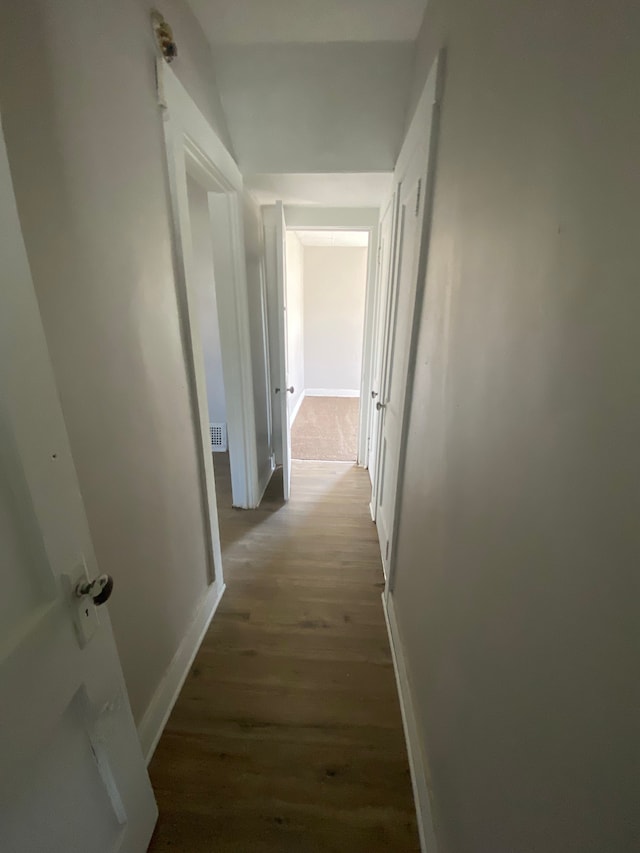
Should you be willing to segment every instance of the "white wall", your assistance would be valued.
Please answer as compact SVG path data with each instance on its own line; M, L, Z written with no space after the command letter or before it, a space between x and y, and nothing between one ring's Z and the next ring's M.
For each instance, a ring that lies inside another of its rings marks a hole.
M100 568L114 576L115 586L109 609L136 720L140 722L206 590L206 556L197 450L176 298L162 121L155 92L155 50L149 22L149 5L141 0L26 2L0 4L0 24L5 41L0 56L0 95L3 123L24 235L78 474ZM185 2L158 2L174 27L180 53L173 67L222 138L228 138L215 88L208 45Z
M359 390L361 381L362 349L368 252L366 248L352 247L320 247L304 246L304 366L306 389Z
M290 419L296 412L305 387L305 370L304 347L305 338L304 321L304 280L303 247L295 232L287 231L286 236L286 302L288 373L288 384L294 386L294 394L288 394L288 408Z
M639 10L636 0L602 3L485 0L430 0L421 37L418 92L437 49L446 43L448 54L437 171L432 241L420 330L398 543L395 607L428 766L440 852L481 851L630 851L638 848L638 724L640 456L638 214L640 209Z
M378 228L380 213L379 207L325 207L317 205L284 204L284 210L285 219L288 228L301 230L308 229L349 229L358 230L366 228ZM392 176L389 182L388 191L392 189ZM385 200L388 196L388 192L381 197Z
M213 263L213 251L207 191L188 174L187 180L194 267L197 291L198 318L204 355L209 417L211 423L226 423L227 418L224 381Z
M216 46L214 52L217 80L241 169L244 173L299 172L382 172L392 170L401 144L411 76L413 44L409 42L374 42L370 43L278 44Z

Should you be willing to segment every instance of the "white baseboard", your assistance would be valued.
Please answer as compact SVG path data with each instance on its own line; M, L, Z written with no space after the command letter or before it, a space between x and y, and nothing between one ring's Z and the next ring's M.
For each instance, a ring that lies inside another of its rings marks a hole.
M391 594L387 600L383 592L382 601L394 665L410 768L421 848L422 853L436 853L437 846L432 817L427 778L420 738L415 717L414 708L403 651L397 629L396 619Z
M214 583L208 589L171 662L152 699L138 728L138 732L142 748L147 764L150 762L158 742L207 629L214 615L225 588Z
M290 426L292 426L298 414L304 399L307 392L303 390L291 414L290 419Z
M305 389L305 395L313 397L360 397L360 389L336 389L316 388L314 389Z

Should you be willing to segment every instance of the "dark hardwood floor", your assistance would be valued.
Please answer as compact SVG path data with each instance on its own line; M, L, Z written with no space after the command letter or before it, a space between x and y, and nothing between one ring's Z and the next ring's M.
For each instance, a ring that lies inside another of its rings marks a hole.
M149 851L191 853L412 853L419 850L408 764L393 669L381 603L383 577L375 528L368 513L369 485L367 472L344 463L294 462L291 502L282 504L282 482L277 472L258 511L231 509L228 458L216 453L215 464L226 591L149 767L161 815Z

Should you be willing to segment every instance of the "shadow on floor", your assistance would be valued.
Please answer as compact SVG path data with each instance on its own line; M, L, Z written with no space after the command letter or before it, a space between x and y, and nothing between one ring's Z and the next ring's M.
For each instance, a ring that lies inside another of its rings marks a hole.
M229 453L213 453L214 471L219 525L223 555L226 547L246 535L247 531L259 526L264 523L265 519L285 507L283 483L283 471L281 467L276 468L267 487L259 507L254 510L250 510L234 508L232 502L232 494L230 464ZM242 518L241 523L238 524L240 514Z

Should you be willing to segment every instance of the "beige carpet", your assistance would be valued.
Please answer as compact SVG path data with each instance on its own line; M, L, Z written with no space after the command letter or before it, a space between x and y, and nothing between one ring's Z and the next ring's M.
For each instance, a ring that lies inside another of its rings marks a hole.
M292 450L292 458L297 459L339 461L355 461L357 457L357 439L359 408L359 399L343 397L305 397L293 425L291 434Z

